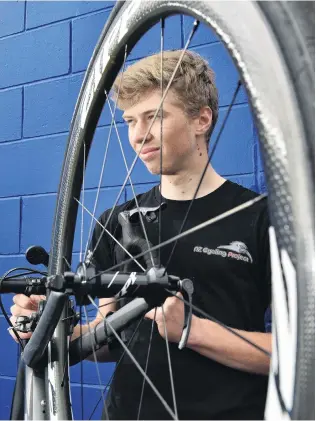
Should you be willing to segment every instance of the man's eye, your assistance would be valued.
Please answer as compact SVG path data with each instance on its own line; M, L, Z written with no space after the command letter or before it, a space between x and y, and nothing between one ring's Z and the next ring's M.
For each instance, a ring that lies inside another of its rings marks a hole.
M133 122L133 120L125 120L125 121L127 125L131 125Z
M161 113L158 113L156 117L155 118L155 119L159 120L157 119L161 119ZM153 116L155 115L151 115L147 118L151 120L155 117Z

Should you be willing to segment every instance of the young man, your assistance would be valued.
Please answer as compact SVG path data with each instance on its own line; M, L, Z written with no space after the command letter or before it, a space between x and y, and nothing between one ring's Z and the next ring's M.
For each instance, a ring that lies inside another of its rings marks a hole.
M218 117L218 100L213 73L206 62L195 53L186 52L178 72L156 120L151 123L161 100L161 75L159 54L144 59L130 66L114 84L114 99L118 94L118 105L124 112L130 144L151 173L159 174L162 166L161 185L137 197L139 206L156 207L163 201L167 204L161 212L161 242L177 235L208 160L208 140ZM148 312L130 346L131 351L144 369L146 363L152 320L155 320L147 374L172 409L173 403L166 349L163 310L166 324L179 419L263 419L269 364L269 358L259 351L217 324L194 313L188 342L185 349L179 351L178 346L182 331L184 314L183 304L176 297L168 297L162 308ZM193 304L232 328L245 337L271 352L271 334L265 331L264 314L270 303L270 280L267 203L259 203L180 240L168 268L168 273L193 280L194 286ZM145 386L141 412L138 414L143 378L131 360L126 355L117 370L108 397L108 413L112 419L162 419L171 417L149 386ZM256 194L223 178L209 165L183 230L188 229L253 198ZM126 257L112 239L104 235L99 239L102 229L96 224L91 246L98 245L93 259L99 270L107 269ZM182 51L164 52L162 86L166 87ZM135 199L116 208L107 227L119 241L123 234L117 215L124 210L136 208ZM143 218L149 241L155 246L159 240L159 225L156 218L152 221ZM33 307L31 301L21 296L15 296L11 319ZM172 244L161 249L160 262L165 267L171 252ZM107 221L109 210L99 218L103 225ZM104 348L103 360L111 358L108 348ZM103 310L104 314L116 307L112 305ZM111 301L100 300L101 305ZM98 317L93 324L100 322Z

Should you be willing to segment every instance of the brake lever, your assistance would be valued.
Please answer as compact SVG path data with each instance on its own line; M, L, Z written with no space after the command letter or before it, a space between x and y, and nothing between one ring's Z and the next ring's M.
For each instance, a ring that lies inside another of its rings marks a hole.
M184 322L183 329L180 341L178 347L181 350L186 346L190 331L192 318L192 296L194 289L193 282L189 279L186 278L180 281L179 280L180 286L180 292L182 293L183 297L190 305L184 305Z

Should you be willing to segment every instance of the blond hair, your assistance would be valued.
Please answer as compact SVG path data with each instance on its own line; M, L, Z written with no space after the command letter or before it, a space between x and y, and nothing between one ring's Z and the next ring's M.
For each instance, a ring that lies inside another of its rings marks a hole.
M214 82L215 78L213 70L209 67L208 62L195 52L190 51L186 51L171 85L173 91L180 103L183 109L189 117L196 117L202 107L209 106L212 112L212 123L206 134L207 143L218 118L218 93ZM138 61L130 66L122 73L117 76L112 89L112 98L117 101L118 107L123 110L135 104L148 92L161 89L161 82L165 88L169 81L182 53L182 50L163 51L163 80L161 81L161 54L159 53L152 55ZM116 98L119 91L119 99Z

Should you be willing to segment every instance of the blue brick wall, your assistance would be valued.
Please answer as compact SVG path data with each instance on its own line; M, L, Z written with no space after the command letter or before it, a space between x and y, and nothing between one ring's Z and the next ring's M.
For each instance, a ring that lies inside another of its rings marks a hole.
M13 267L25 265L24 251L32 244L40 244L49 249L53 217L60 172L72 113L84 74L95 44L115 2L111 1L11 1L0 1L0 226L0 274ZM248 106L246 93L242 89L238 96L230 118L214 156L213 164L220 173L245 186L257 191L266 189L256 132ZM220 94L220 106L219 121L213 137L217 135L235 88L238 75L229 56L215 35L201 25L189 48L198 52L208 59L216 74L216 79ZM18 351L17 346L7 334L5 319L0 314L1 357L0 362L0 419L8 419L16 369ZM112 204L126 175L126 170L116 132L112 129L108 154L111 158L107 163L101 183L102 188L96 214ZM92 211L96 188L99 182L99 173L95 168L101 168L104 150L110 134L111 115L107 106L101 116L95 136L95 143L87 169L85 203ZM175 16L166 20L165 48L179 48L183 45L191 29L192 18ZM86 361L83 366L85 406L84 417L89 417L90 403L98 401L100 394L97 377L94 365ZM159 28L156 24L134 48L129 58L129 62L155 52L160 49ZM137 194L152 187L157 178L149 174L142 164L138 162L131 176ZM74 410L75 418L81 418L80 399L80 366L71 369ZM117 128L126 154L127 166L133 161L133 154L126 141L127 129L122 123L121 112L117 112ZM102 364L102 384L107 382L113 370L113 364ZM80 231L76 230L73 265L78 261L80 249ZM131 188L127 186L119 202L132 197ZM12 304L12 296L2 298L7 311ZM85 214L84 221L86 239L90 218ZM100 419L101 406L92 418Z

